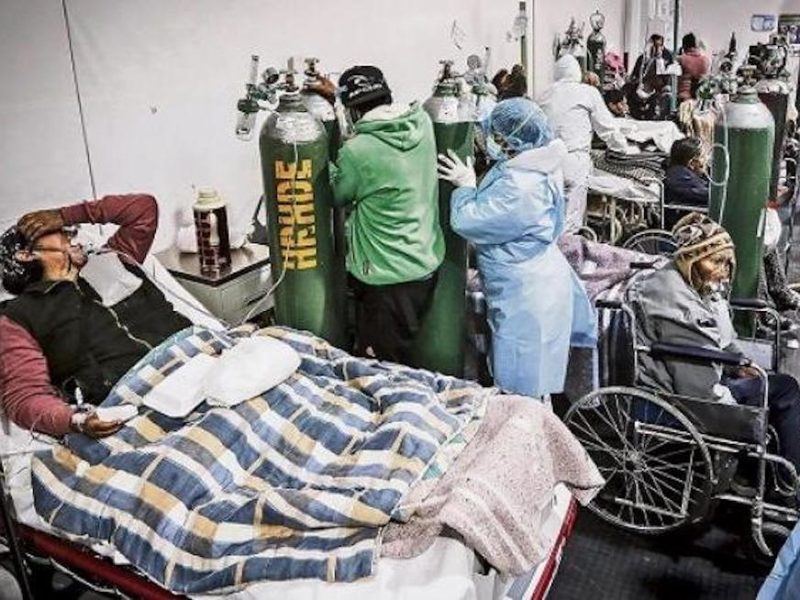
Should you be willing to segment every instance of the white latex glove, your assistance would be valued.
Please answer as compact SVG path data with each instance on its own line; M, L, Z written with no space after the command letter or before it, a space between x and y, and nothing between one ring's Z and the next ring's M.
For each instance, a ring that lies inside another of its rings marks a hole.
M448 149L448 157L440 153L438 156L439 163L438 168L439 177L450 182L457 187L470 187L475 188L477 184L477 180L474 168L474 162L472 157L467 157L466 162L462 161L452 149Z

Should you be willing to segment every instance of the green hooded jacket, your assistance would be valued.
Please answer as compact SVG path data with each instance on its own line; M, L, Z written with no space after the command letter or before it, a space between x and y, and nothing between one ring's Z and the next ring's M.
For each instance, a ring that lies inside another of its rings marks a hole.
M335 203L340 206L352 202L354 206L347 222L348 249L347 269L355 277L368 285L390 285L422 279L432 274L442 262L445 250L439 219L435 139L430 118L418 105L386 105L373 109L355 124L356 135L345 143L331 169Z

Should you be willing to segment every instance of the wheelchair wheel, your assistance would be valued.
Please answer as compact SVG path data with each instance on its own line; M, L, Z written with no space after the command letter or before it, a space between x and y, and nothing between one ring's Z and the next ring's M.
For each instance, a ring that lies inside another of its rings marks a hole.
M684 414L657 396L630 387L609 387L594 391L571 406L563 421L585 448L606 480L605 485L589 506L592 511L605 520L617 526L640 533L653 534L665 533L702 520L708 512L714 474L708 448L698 430Z
M676 251L677 245L669 232L657 229L648 229L634 234L623 243L622 247L626 249L653 255L670 256Z

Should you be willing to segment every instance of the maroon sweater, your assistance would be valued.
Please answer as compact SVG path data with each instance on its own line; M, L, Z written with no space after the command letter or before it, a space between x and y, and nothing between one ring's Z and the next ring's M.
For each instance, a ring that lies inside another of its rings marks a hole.
M693 82L698 81L708 74L710 67L710 59L706 56L698 49L692 49L677 57L683 71L678 83L678 96L681 101L692 98L691 88Z
M3 315L0 319L0 406L8 418L22 428L31 429L55 436L62 436L70 431L70 422L74 408L66 402L51 383L46 359L37 340L23 327L8 317ZM155 197L143 194L106 196L99 200L86 202L60 209L66 226L84 223L117 224L120 228L106 243L109 247L135 258L140 263L144 260L152 244L158 222L158 210Z

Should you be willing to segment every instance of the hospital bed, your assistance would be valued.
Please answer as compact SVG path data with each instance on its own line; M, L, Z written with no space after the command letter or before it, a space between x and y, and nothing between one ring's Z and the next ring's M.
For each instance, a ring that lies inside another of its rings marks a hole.
M663 183L655 178L648 184L638 182L600 170L596 170L589 178L586 221L588 227L594 232L593 241L601 241L616 245L637 232L647 229L658 217L663 210Z
M352 583L329 583L313 580L256 583L229 597L245 600L260 598L310 599L429 598L458 600L467 598L524 600L544 598L555 575L565 543L571 532L576 514L576 503L564 485L558 485L542 525L542 537L550 541L547 556L532 572L515 579L505 579L486 567L474 551L455 539L441 537L424 553L412 559L381 558L374 577ZM121 597L162 599L179 597L154 583L125 563L125 559L108 546L68 541L47 525L34 510L30 463L33 452L52 447L56 440L22 430L0 414L0 510L2 518L0 541L8 547L17 571L25 572L29 563L47 563L97 592ZM144 265L146 272L165 290L176 308L195 323L214 328L221 326L150 256ZM24 596L31 587L23 575L21 585ZM216 596L193 596L197 598L212 598Z
M587 224L595 234L592 241L601 241L617 245L639 232L656 227L663 227L665 206L663 183L664 177L663 162L669 154L673 142L684 137L672 122L654 122L619 119L620 126L629 141L642 145L646 150L635 154L623 154L602 150L592 150L591 155L594 168L588 182Z

